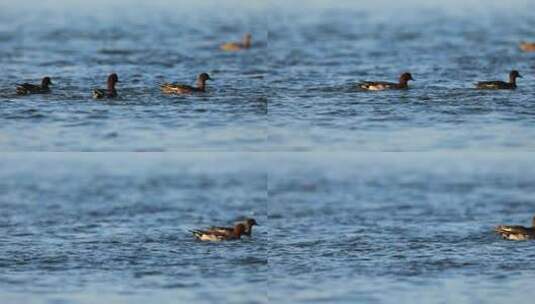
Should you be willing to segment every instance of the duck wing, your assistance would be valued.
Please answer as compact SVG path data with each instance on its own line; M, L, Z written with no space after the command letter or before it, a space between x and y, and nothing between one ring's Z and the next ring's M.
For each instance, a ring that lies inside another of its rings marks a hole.
M191 231L195 238L202 241L219 241L236 239L236 236L232 233L224 232L215 230L211 230L207 229L209 230L193 230Z
M106 97L107 93L107 91L103 89L94 89L92 95L94 99L102 99Z
M160 86L162 92L170 94L180 94L194 92L195 88L191 86L182 84L165 83Z
M221 50L226 51L238 51L242 49L243 49L243 45L241 43L235 42L228 42L230 43L225 43L220 46Z
M24 84L18 84L16 88L17 94L21 95L25 95L30 93L37 92L41 90L41 88L40 86L27 83L22 83Z
M501 225L497 227L496 228L496 232L501 233L519 233L528 234L531 229L529 229L523 226L515 226L505 225Z
M504 88L508 87L508 83L507 83L503 81L482 81L484 82L480 82L476 83L476 87L480 89L497 89Z
M504 239L513 240L525 240L534 239L535 237L535 229L531 228L527 228L522 226L517 226L501 225L495 228L496 232L501 235Z
M218 227L214 226L207 229L207 231L219 233L224 234L229 234L233 233L234 229L235 228L227 227Z
M359 87L366 90L382 90L396 88L398 84L389 82L388 82L365 81L358 84Z

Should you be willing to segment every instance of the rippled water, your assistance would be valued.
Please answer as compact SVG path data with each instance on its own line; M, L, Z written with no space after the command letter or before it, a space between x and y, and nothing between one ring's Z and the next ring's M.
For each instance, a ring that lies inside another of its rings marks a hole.
M4 1L0 1L0 64L3 68L0 83L1 129L0 146L3 151L93 151L240 150L256 150L264 146L267 104L264 81L266 70L266 25L258 7L247 5L247 1L202 1L193 5L188 1L170 1L160 0L147 2L137 1L94 1L84 4L80 1L40 2L30 1L36 8L30 9ZM157 85L167 81L193 84L197 75L207 71L215 80L209 83L209 93L199 96L179 97L162 95ZM55 83L52 94L44 96L19 97L14 94L14 84L27 81L39 82L43 75L50 75ZM111 101L95 101L91 99L92 88L105 86L107 75L117 71L121 82L118 87L121 98ZM248 52L237 54L222 53L218 48L221 42L239 40L246 30L253 33L255 47Z
M188 230L217 224L228 225L239 216L255 217L260 225L267 225L266 175L249 155L193 155L188 153L175 155L142 155L128 154L84 155L3 155L0 167L0 229L1 233L0 262L0 302L5 303L197 303L266 303L266 282L268 274L267 245L267 230L260 226L253 231L253 237L239 242L208 244L194 241Z
M277 92L269 100L269 143L274 149L287 150L319 149L323 150L404 151L449 149L533 149L535 140L534 118L535 106L533 99L535 92L534 55L520 52L518 41L535 39L535 2L531 1L355 1L314 1L315 5L306 5L307 1L293 1L291 6L278 0L277 21L270 23L269 51L272 57L272 82ZM358 92L353 85L362 80L396 81L403 71L411 71L416 81L411 83L412 89L405 92ZM525 77L519 81L519 89L512 92L481 92L473 89L473 83L482 80L506 80L509 70L519 69Z
M514 223L529 225L535 210L533 200L535 196L535 163L532 154L493 155L461 154L452 156L447 154L368 154L321 153L280 155L273 159L287 166L269 169L269 229L270 300L277 303L483 303L530 302L535 295L530 283L535 277L533 243L502 241L491 231L497 223Z
M518 51L518 41L535 41L535 2L526 0L374 1L293 0L289 1L204 0L104 1L29 0L23 4L0 0L0 151L70 151L66 153L24 153L0 155L0 303L283 303L529 303L535 296L530 284L535 278L533 243L501 241L491 230L499 223L528 224L535 211L535 156L526 152L535 148L534 55ZM258 220L252 238L218 244L196 242L187 230L215 225L228 225L244 215ZM157 85L165 81L194 82L196 74L207 71L214 78L206 94L191 96L164 96ZM361 80L396 80L403 71L411 71L416 80L406 92L358 92L354 84ZM474 81L504 79L513 67L524 75L516 91L488 92L473 90ZM56 83L50 95L20 97L13 93L16 82L37 82L46 74ZM103 86L110 71L120 74L119 100L93 101L90 90ZM221 42L238 40L247 31L253 32L254 49L239 53L223 53L217 49ZM429 153L387 153L383 151L425 151ZM169 153L128 153L134 151L165 151ZM85 154L78 151L107 152Z
M268 154L248 153L191 154L122 154L48 154L2 155L0 169L0 226L2 245L0 249L0 300L4 303L147 303L268 303L484 303L529 302L535 295L529 283L535 278L533 243L503 241L491 231L499 223L529 224L533 209L535 162L531 154L398 154L293 153ZM260 222L252 237L236 242L210 244L194 241L187 230L217 224L228 224L239 216L253 216Z

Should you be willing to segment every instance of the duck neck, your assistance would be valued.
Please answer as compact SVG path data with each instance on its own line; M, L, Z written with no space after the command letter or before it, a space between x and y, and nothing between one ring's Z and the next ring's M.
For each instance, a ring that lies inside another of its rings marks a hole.
M404 79L400 79L399 82L399 87L402 88L407 88L408 86L408 80Z
M251 225L246 225L246 228L244 232L242 233L248 236L251 236L252 231L252 227L254 226Z
M117 90L115 88L115 82L111 81L110 81L107 83L107 87L108 91L113 91Z
M111 81L109 83L108 81L107 87L108 95L112 97L114 97L118 94L117 93L115 86L115 82Z
M235 228L234 231L234 236L237 238L241 238L242 232L243 234L242 230L241 230L237 228Z
M535 228L535 216L532 220L532 227Z
M243 43L244 47L246 48L250 48L251 46L251 38L249 37L245 37Z
M206 87L206 81L202 79L198 79L197 82L197 87L200 91L204 92Z
M516 86L516 77L511 75L509 78L509 83L512 85Z
M50 82L43 80L41 85L42 89L49 89L49 83Z

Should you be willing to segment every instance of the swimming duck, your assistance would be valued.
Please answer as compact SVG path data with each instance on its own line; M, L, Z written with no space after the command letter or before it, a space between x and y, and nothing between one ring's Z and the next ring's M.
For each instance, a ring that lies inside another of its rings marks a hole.
M211 229L205 230L195 230L191 231L196 239L203 241L216 241L235 240L240 239L246 230L246 226L242 223L239 223L234 226L234 228L229 231L209 230Z
M118 96L117 92L115 88L116 83L120 83L118 77L116 73L113 73L108 76L107 83L107 89L94 89L93 92L93 98L95 99L114 98Z
M527 52L535 52L535 43L523 42L521 42L519 46L522 51Z
M236 224L240 223L244 225L245 226L245 230L243 234L249 237L251 236L252 232L252 226L257 225L258 225L255 219L249 218L247 218L243 220L236 223ZM216 231L226 233L233 231L234 227L212 227L207 230L212 231Z
M358 85L361 89L370 91L393 90L397 90L408 89L408 83L410 80L415 81L410 73L406 72L406 73L401 74L399 79L399 83L383 82L371 82L367 81L359 83Z
M522 78L518 71L514 70L509 73L509 82L499 81L493 81L479 82L476 84L476 88L479 89L492 89L497 90L502 89L507 89L509 90L516 89L517 85L516 84L516 78Z
M19 84L17 85L16 90L16 91L18 95L39 94L43 94L50 93L51 89L50 91L49 85L53 85L53 84L50 77L44 77L42 80L41 85L35 85L27 83Z
M196 87L180 84L165 83L160 86L162 92L169 94L189 94L199 92L206 92L206 81L213 79L206 73L201 73L197 78Z
M223 51L238 51L248 49L252 46L251 45L252 35L248 32L243 38L242 42L231 42L222 44L220 47Z
M501 235L504 239L513 240L526 240L535 239L535 217L533 217L532 222L532 227L517 226L501 225L495 228L497 233Z

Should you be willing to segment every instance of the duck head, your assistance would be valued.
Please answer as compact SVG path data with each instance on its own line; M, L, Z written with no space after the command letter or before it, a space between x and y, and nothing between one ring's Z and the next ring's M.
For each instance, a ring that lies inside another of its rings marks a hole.
M249 218L251 219L247 219L246 222L249 227L256 225L258 225L255 219Z
M47 76L42 79L42 84L41 84L43 88L47 88L49 85L53 85L53 84L50 77Z
M108 85L110 84L114 84L115 86L115 84L120 82L117 74L115 73L113 73L109 75L107 81Z
M212 80L208 74L207 73L203 73L198 76L198 81L202 81L204 82L208 80Z
M113 73L109 75L107 81L107 87L109 91L110 91L112 95L115 95L115 84L119 82L118 75L115 73Z
M201 73L197 78L197 87L203 91L205 90L206 82L208 80L212 80L212 78L206 73Z
M401 84L407 84L409 80L415 81L411 74L411 73L406 72L401 75L399 80Z
M513 70L509 73L509 77L510 83L514 83L516 82L516 78L522 78L522 77L518 71L517 70Z

